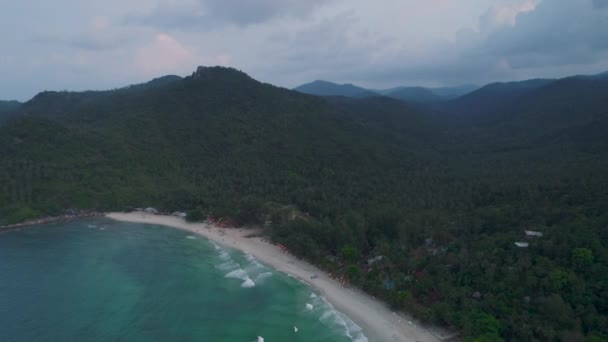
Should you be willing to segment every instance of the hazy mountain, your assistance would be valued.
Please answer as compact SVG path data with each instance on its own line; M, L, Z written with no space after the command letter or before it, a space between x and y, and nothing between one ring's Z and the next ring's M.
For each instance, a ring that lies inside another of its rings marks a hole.
M414 87L401 86L393 88L376 90L368 89L351 84L345 84L341 85L326 81L314 81L314 82L302 85L293 89L311 95L324 96L340 96L357 98L378 96L381 95L405 102L416 103L432 103L439 102L457 97L465 94L477 88L476 86L470 85L466 85L451 87L436 88Z
M471 92L479 88L479 86L474 85L470 85L466 84L468 85L463 85L450 87L428 88L432 93L444 99L451 99L459 97Z
M596 75L596 77L601 78L608 78L608 71L607 71L603 73L601 73Z
M558 80L538 80L501 84L493 84L460 98L442 105L439 110L442 114L437 119L438 123L454 134L460 136L456 140L468 145L471 150L491 152L509 150L522 150L552 148L555 154L545 153L544 157L563 158L564 149L593 150L597 152L608 152L608 114L605 110L608 106L608 79L595 77L570 77Z
M517 82L493 83L480 88L462 96L442 104L441 108L446 111L459 114L459 117L468 116L476 116L482 114L485 116L512 104L516 102L520 97L529 93L536 89L555 81L548 79L536 79Z
M356 86L352 84L337 84L326 81L317 80L317 81L299 86L293 89L296 91L307 94L321 96L334 96L357 97L363 97L378 96L378 94L367 89Z
M419 87L399 87L381 90L375 91L383 95L408 102L414 102L425 103L438 102L459 97L479 88L479 87L472 85L461 85L461 86L433 88Z
M423 103L436 102L443 100L442 97L437 95L430 90L426 88L420 87L399 87L378 91L381 95L402 101L407 102Z

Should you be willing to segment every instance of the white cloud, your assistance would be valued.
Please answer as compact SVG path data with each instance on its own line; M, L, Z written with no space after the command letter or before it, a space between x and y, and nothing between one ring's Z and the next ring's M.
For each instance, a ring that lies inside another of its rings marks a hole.
M189 74L199 65L223 65L236 67L263 81L290 87L319 78L342 82L354 82L369 86L420 85L437 85L554 76L608 70L608 0L404 0L154 0L107 0L103 3L67 0L47 2L25 0L16 2L0 11L0 38L7 53L0 53L0 97L25 99L44 89L71 89L108 88L141 82L166 74Z
M176 39L172 36L166 33L157 33L150 43L136 49L133 65L136 70L143 75L152 77L165 74L185 72L189 70L194 70L199 62L198 57L189 49L184 46Z
M496 30L506 27L511 27L515 26L519 15L534 11L543 0L524 0L516 3L497 4L492 6L485 14L480 17L480 31L483 33L490 33Z

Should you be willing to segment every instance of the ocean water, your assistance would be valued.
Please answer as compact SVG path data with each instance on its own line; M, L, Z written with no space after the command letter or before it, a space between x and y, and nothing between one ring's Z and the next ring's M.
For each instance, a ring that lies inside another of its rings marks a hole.
M359 327L343 315L332 308L330 304L308 287L294 279L263 265L250 255L218 246L209 241L181 231L159 226L117 222L105 219L92 219L39 226L0 234L0 341L252 341L367 341Z

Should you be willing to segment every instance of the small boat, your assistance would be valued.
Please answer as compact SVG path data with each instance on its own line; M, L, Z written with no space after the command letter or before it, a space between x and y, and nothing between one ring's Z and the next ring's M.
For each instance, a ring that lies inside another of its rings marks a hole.
M298 328L296 326L292 327L294 328L294 333L297 333L298 332Z

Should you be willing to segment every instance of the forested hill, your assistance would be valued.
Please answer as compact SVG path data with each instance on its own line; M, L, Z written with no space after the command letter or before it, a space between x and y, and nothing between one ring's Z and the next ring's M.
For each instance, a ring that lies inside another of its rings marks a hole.
M227 217L244 224L266 224L273 238L294 253L330 271L347 276L348 280L398 309L406 309L420 319L459 329L463 336L485 340L600 340L608 338L608 202L607 79L577 77L539 85L485 112L472 108L433 108L433 115L388 98L322 98L263 84L234 69L202 67L186 78L172 76L117 90L97 92L43 92L18 108L15 118L0 126L0 222L8 223L43 215L57 214L68 208L110 210L152 206L168 211L189 210L190 218ZM542 232L542 237L525 235L524 231Z
M21 104L20 102L16 101L0 101L0 124L4 121L5 121L12 117L14 111L18 109Z
M608 79L599 77L580 77L576 76L553 81L545 80L536 80L505 84L493 84L446 104L442 105L437 123L458 137L454 139L474 150L488 150L492 151L510 149L528 150L536 148L548 148L556 153L555 158L562 159L572 155L568 153L564 155L563 148L582 150L595 149L597 153L607 153L608 133Z

